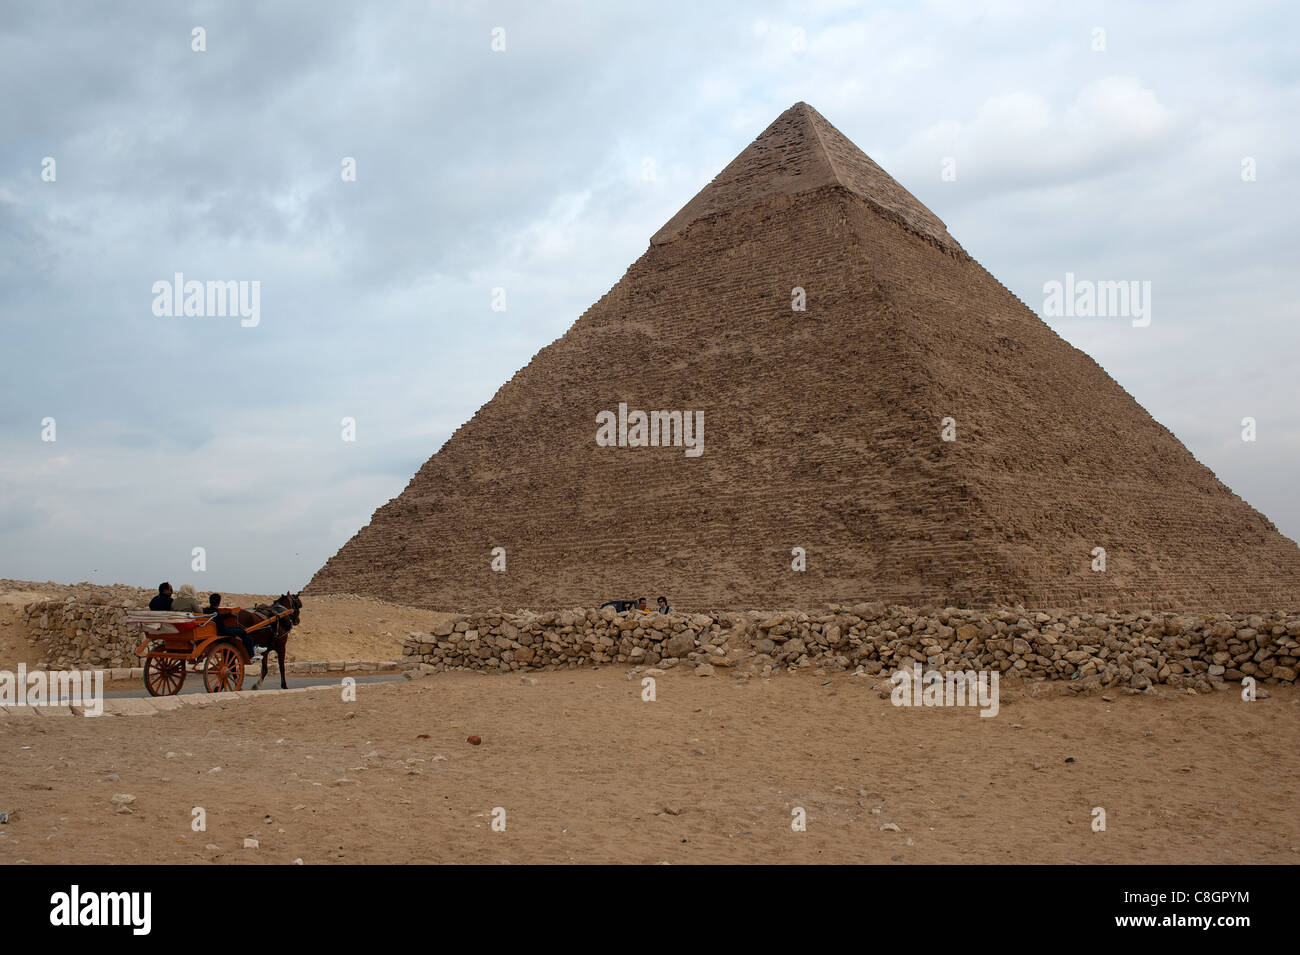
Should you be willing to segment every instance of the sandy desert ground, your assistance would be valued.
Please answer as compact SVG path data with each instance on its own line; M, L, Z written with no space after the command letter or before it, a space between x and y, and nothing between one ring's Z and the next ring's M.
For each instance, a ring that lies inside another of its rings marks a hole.
M896 709L861 677L782 673L768 681L670 671L658 677L656 701L643 702L641 683L620 667L504 675L452 672L396 684L362 685L351 704L335 689L195 706L151 717L0 716L0 809L11 815L0 831L0 863L423 863L765 862L770 863L1300 863L1300 748L1300 691L1276 688L1268 699L1246 704L1235 693L1075 696L1058 685L1045 697L1005 682L999 716L982 719L974 709ZM194 806L206 810L206 832L190 830ZM1091 831L1092 810L1106 810L1107 832ZM807 831L790 828L795 808L806 810ZM505 832L491 828L494 808L505 809ZM119 793L135 797L123 812L112 800Z

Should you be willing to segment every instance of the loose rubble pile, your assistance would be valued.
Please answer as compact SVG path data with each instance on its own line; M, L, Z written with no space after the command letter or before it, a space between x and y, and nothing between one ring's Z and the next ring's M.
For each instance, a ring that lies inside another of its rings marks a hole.
M917 662L927 669L1015 671L1022 679L1072 680L1083 686L1145 688L1155 684L1209 689L1215 683L1252 677L1260 682L1294 683L1300 654L1300 613L1034 612L1020 608L995 610L921 609L865 603L848 606L831 605L822 614L802 611L694 614L616 613L612 608L508 613L497 611L454 617L427 633L411 633L404 642L405 665L430 672L450 669L513 670L617 664L669 667L690 661L703 676L725 667L749 673L786 667L879 673Z

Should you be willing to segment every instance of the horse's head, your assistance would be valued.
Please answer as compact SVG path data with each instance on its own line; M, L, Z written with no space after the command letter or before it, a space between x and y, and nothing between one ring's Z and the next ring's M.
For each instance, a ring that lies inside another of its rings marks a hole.
M299 596L291 592L287 592L278 598L277 603L288 609L292 609L293 612L290 618L293 625L297 626L300 622L300 614L302 606L302 602Z

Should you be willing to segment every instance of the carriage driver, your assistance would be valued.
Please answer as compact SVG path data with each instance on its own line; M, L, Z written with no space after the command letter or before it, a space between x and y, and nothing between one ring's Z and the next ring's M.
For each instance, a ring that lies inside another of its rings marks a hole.
M262 658L262 649L254 643L253 639L242 626L237 625L237 619L230 615L223 615L220 609L222 594L214 593L210 595L207 613L215 615L215 620L217 631L220 636L237 636L242 640L251 662L256 662ZM234 618L236 622L228 625L223 621Z

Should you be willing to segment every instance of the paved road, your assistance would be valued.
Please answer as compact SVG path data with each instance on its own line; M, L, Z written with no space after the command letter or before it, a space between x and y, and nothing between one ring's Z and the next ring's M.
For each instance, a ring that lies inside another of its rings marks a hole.
M405 677L400 673L387 673L376 675L360 675L353 673L339 673L334 675L288 676L289 688L313 686L341 685L342 678L346 676L354 678L358 684L401 681ZM150 696L140 680L138 689L105 691L104 699L125 698L142 698ZM205 692L201 674L189 673L179 695ZM271 692L280 690L278 673L269 672L260 692ZM252 690L256 676L246 675L243 686L244 690Z

